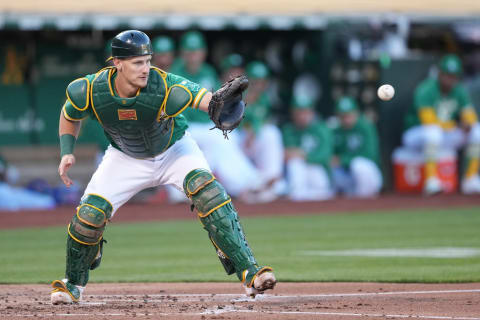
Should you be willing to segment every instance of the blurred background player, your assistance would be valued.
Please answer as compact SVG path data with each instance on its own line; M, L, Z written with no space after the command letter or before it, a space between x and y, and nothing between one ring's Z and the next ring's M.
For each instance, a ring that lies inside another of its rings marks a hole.
M240 197L252 190L256 190L261 184L258 178L258 172L251 163L240 148L237 142L237 130L230 133L228 141L219 130L211 130L212 124L207 114L199 110L187 110L183 113L189 122L189 131L203 152L212 170L223 184L227 191L234 197ZM190 79L205 88L214 88L219 86L219 78L214 68L206 62L207 52L207 45L204 36L199 32L195 31L191 31L184 34L180 40L180 45L181 57L175 61L171 68L171 72Z
M244 59L239 53L233 53L228 55L222 60L221 65L221 78L222 82L226 82L230 80L237 76L244 75L245 73L245 63Z
M465 166L461 184L462 192L466 194L480 193L479 163L480 151L480 126L478 122L476 113L467 90L460 82L463 70L461 60L454 54L443 56L438 65L439 72L437 78L427 78L416 87L414 95L414 102L406 117L406 123L407 129L403 136L403 142L406 147L422 151L426 160L424 193L431 194L442 192L443 188L437 172L437 156L440 149L445 148L457 150L466 145L465 156Z
M334 150L331 164L334 183L337 192L341 192L348 196L357 197L372 197L378 194L382 186L382 176L379 165L379 150L378 135L375 126L360 113L357 103L353 98L345 96L337 102L335 110L339 120L339 126L333 130Z
M153 65L167 72L169 71L174 61L175 57L175 49L173 40L167 36L160 36L153 39L152 44L153 53L152 62Z
M333 195L332 189L329 176L329 164L332 154L333 143L331 133L322 120L316 116L314 109L314 102L308 96L295 96L291 104L292 112L292 122L286 124L283 128L283 137L285 148L285 154L288 188L288 197L294 201L310 201L330 199Z
M259 61L252 61L246 67L246 73L250 83L247 91L246 98L247 107L245 113L245 117L239 132L240 138L240 142L242 149L252 162L258 171L260 179L263 183L259 190L250 194L250 201L255 202L267 202L276 199L281 192L284 160L284 150L281 131L271 120L272 114L272 106L267 91L269 76L269 71L266 65Z
M188 78L206 88L214 88L219 86L220 82L215 68L206 62L207 54L207 44L203 34L197 31L191 31L182 35L179 42L180 58L176 59L171 67L171 72ZM191 122L201 122L205 123L209 121L208 115L199 111L188 113L188 120Z
M152 65L153 65L169 73L169 71L175 59L175 46L174 42L170 37L161 35L153 39L152 44L153 53L152 60ZM185 193L179 191L175 188L171 186L164 186L168 196L169 202L173 203L184 202L188 202L188 198L183 194ZM159 198L163 201L162 191L153 196L150 200L155 202Z

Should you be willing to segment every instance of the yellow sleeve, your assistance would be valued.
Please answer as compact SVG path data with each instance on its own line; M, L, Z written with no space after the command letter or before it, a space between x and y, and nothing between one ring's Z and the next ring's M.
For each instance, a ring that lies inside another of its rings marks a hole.
M454 129L457 125L457 123L453 120L447 120L449 121L441 122L440 125L444 130L450 130Z
M200 102L204 96L208 91L207 89L203 88L202 88L196 95L192 104L191 107L195 109L198 109Z
M419 118L422 125L425 125L438 124L439 122L436 115L435 111L433 107L423 107L419 109Z
M472 107L467 107L463 109L461 113L461 120L464 124L471 125L472 125L478 121L478 119L474 108Z

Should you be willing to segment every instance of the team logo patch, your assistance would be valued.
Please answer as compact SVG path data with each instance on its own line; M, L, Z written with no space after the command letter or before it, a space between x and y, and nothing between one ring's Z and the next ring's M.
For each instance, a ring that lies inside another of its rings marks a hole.
M134 109L118 109L118 116L119 120L137 120L136 110Z

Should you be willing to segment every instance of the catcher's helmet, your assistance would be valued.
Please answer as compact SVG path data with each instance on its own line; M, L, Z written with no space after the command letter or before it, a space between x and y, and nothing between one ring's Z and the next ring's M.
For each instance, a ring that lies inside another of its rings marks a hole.
M149 55L153 54L151 43L149 37L143 32L136 30L128 30L120 33L114 37L111 43L112 51L112 57L121 58L125 58L129 57Z

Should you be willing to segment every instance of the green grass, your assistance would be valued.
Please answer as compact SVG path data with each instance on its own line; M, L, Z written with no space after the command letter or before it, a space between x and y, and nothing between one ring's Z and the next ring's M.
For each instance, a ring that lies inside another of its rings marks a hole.
M363 213L309 216L271 217L242 219L249 242L260 264L268 264L274 267L280 281L373 281L396 282L463 282L480 281L480 257L464 258L411 258L306 256L301 254L300 250L340 250L370 248L408 248L459 247L480 248L480 208L465 209L397 212ZM125 224L110 223L105 233L106 244L101 267L91 273L91 282L184 281L236 281L236 276L226 276L203 229L198 221L164 222ZM65 253L65 226L39 229L0 230L0 283L45 283L63 276Z

